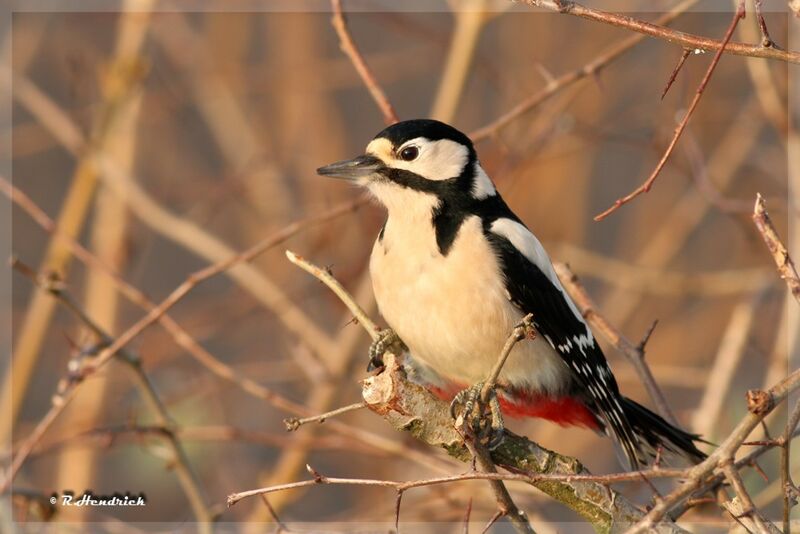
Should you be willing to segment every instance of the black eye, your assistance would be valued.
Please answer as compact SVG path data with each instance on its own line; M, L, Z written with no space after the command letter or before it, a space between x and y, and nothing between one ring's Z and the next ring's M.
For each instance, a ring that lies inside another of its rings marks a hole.
M407 161L411 161L417 158L419 154L419 150L417 146L412 145L402 149L399 155L402 160Z

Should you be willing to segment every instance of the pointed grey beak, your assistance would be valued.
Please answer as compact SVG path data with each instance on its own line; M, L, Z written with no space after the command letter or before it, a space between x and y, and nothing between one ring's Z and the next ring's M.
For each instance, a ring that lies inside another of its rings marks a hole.
M384 166L383 162L378 158L370 155L363 155L353 159L338 162L316 169L319 175L351 180L355 180L359 178L363 178L375 173Z

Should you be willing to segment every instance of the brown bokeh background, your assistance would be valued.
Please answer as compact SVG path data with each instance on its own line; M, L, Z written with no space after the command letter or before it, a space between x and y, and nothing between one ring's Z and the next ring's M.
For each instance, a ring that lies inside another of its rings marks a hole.
M692 54L663 101L659 97L682 49L647 38L595 75L572 84L477 145L480 160L510 205L546 245L554 259L570 263L602 311L627 337L638 342L656 318L659 323L647 347L647 361L683 425L717 441L745 414L744 391L772 384L787 372L787 338L798 329L786 316L786 291L749 217L757 191L764 195L780 234L788 236L787 217L798 209L787 202L788 66L776 61L724 55L685 134L652 191L598 223L591 218L642 182L656 165L713 54ZM13 125L1 135L13 148L13 183L56 219L71 191L87 203L74 223L79 240L157 302L208 261L172 236L182 231L148 217L138 198L119 191L104 174L83 168L54 134L53 113L36 114L20 81L33 84L162 208L239 252L290 223L357 197L351 186L315 176L315 167L357 155L383 124L381 115L340 46L327 12L179 13L127 14L99 13L15 13L13 20ZM377 319L368 283L367 258L385 213L368 204L322 225L314 225L256 258L252 265L281 292L263 299L222 273L191 291L169 314L211 353L242 374L318 412L358 401L369 339L326 288L284 259L286 247L329 269ZM555 77L584 65L630 34L622 29L498 2L479 21L472 39L468 12L357 12L347 16L352 35L401 118L436 116L469 133L485 125ZM281 420L289 414L211 374L155 324L131 343L175 423L206 500L224 521L269 520L265 505L255 498L225 510L225 497L231 492L307 478L305 463L329 476L410 479L463 471L464 467L390 429L380 418L363 410L340 418L417 454L402 453L314 424L287 435ZM145 492L146 509L59 509L55 520L193 521L191 510L165 458L161 437L134 429L154 422L123 365L113 361L88 380L17 476L15 489L36 492ZM33 362L30 378L14 373L10 382L22 394L12 442L19 443L43 416L72 355L95 341L69 311L57 306L52 319L31 315L32 281L15 272L11 308L15 344L27 322L43 322L36 349L13 356ZM347 487L318 487L269 497L283 521L394 522L392 491ZM474 521L486 521L496 508L487 485L475 481L412 491L403 499L403 521L461 521L471 497ZM58 269L71 295L106 329L117 335L142 316L103 274L74 261ZM610 441L591 433L534 421L511 421L510 426L549 448L580 458L595 473L619 471ZM13 209L13 254L30 266L42 267L50 238L22 210ZM542 532L547 522L578 520L567 509L541 495L512 485L518 503ZM769 516L780 513L776 454L770 452L760 464L770 481L748 470L745 481ZM691 12L673 23L673 28L721 39L731 13ZM652 406L634 370L616 350L603 345L625 394ZM772 38L785 47L794 20L784 12L766 14ZM468 58L462 84L442 85L443 73L459 56ZM746 18L733 38L750 43L760 40L754 17ZM647 485L627 484L619 489L642 504L652 495ZM322 334L303 332L289 304ZM719 511L702 509L689 519L719 518Z

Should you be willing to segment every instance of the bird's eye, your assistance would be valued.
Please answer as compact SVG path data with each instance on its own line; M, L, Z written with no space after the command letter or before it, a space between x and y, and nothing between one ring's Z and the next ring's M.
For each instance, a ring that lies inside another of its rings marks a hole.
M419 150L417 146L412 145L404 148L400 151L400 158L405 161L411 161L417 158L419 154Z

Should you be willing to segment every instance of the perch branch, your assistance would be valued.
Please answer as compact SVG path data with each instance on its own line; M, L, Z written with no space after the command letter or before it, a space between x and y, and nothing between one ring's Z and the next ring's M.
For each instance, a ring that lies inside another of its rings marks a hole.
M503 367L514 346L523 339L527 338L532 339L535 334L532 324L533 318L533 314L528 314L522 320L512 331L505 343L498 358L498 359L486 380L481 390L481 398L484 403L488 400L489 392L496 384Z
M530 480L531 484L584 517L600 532L610 532L615 526L632 524L644 517L642 512L622 496L599 482L580 478L591 476L579 461L542 448L526 438L507 432L504 441L490 454L493 462L514 472L529 475L556 475L564 478L556 479L537 478ZM471 455L451 418L448 405L421 386L410 382L393 354L387 353L384 358L386 366L382 373L368 378L363 382L362 396L370 410L380 415L398 430L408 431L419 440L429 445L444 448L450 456L465 462L471 461ZM303 260L304 269L331 287L341 288L329 273ZM344 302L356 317L365 315L345 292ZM231 496L234 503L243 496L255 495L273 489L264 488ZM378 329L373 323L361 323L372 336ZM282 490L317 483L312 481L290 486L282 485ZM667 525L667 529L676 532L681 531L676 525ZM287 254L291 259L297 255ZM636 480L642 480L638 474Z

